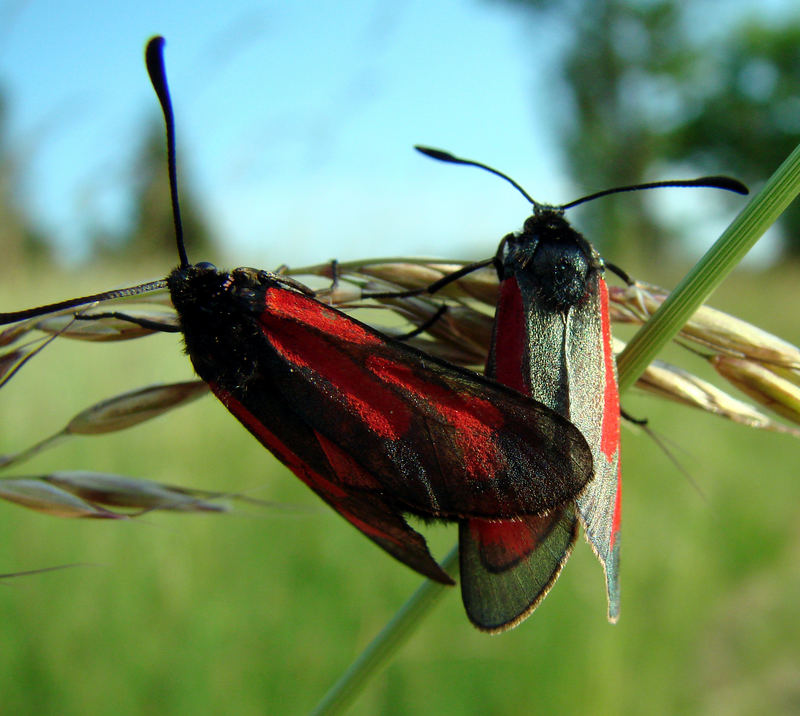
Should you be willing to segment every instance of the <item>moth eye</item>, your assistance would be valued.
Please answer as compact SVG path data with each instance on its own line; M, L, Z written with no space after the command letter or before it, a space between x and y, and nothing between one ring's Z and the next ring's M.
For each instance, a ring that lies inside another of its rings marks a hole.
M215 271L217 270L215 265L209 262L200 262L195 264L195 268L205 270Z

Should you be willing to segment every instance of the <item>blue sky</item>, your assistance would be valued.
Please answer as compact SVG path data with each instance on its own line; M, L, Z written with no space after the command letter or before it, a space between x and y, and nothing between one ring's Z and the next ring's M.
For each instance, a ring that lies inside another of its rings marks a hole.
M196 188L204 198L208 217L224 241L224 256L190 258L266 267L381 255L489 256L504 233L520 226L530 207L507 184L479 171L436 163L411 151L414 143L438 146L491 164L513 176L541 201L562 202L599 187L573 187L566 181L554 138L563 100L553 79L558 34L552 25L528 23L511 4L479 1L370 0L258 3L247 0L74 2L0 1L0 82L10 101L10 133L25 170L25 203L65 257L79 257L88 249L84 239L94 225L118 226L125 220L132 159L145 121L156 112L156 103L143 66L143 46L153 33L167 37L166 60L178 124L178 150Z

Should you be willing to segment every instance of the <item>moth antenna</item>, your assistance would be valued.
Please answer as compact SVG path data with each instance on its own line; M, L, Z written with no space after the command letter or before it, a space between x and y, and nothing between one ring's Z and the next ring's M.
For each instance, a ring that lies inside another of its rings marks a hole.
M175 127L173 110L167 82L163 50L166 40L161 36L155 36L148 41L145 54L147 71L161 106L165 124L167 147L167 164L173 216L177 245L181 268L185 268L190 265L185 248L178 196L177 183L176 154Z
M678 187L697 187L716 188L744 195L748 195L749 189L741 182L728 176L713 175L690 180L672 180L658 181L624 186L600 191L556 207L561 210L565 210L586 202L611 194L655 188ZM515 181L507 175L487 165L471 160L464 159L442 150L416 145L415 149L428 157L445 162L478 167L504 179L517 189L535 208L541 207L540 203L536 201Z
M565 210L598 198L612 194L657 188L678 187L694 187L715 188L733 192L742 195L747 195L750 191L743 183L731 177L715 175L689 180L670 180L650 182L619 187L596 192L563 205L560 208Z
M66 300L46 305L14 312L0 313L0 326L31 318L91 303L100 302L117 298L128 297L166 288L167 284L165 280L159 280L126 288L111 290L100 293Z
M441 161L451 163L477 167L489 172L507 181L514 187L534 206L540 206L517 182L507 175L487 165L478 162L457 157L450 153L442 150L418 145L414 145L415 149L426 156Z

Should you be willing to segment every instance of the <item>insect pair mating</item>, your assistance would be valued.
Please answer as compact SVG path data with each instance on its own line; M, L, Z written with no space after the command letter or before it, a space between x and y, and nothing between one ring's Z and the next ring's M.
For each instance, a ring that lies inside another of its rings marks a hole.
M103 300L168 288L179 317L186 349L195 369L217 397L256 438L326 502L384 550L419 573L446 585L454 582L430 554L424 538L407 523L406 515L459 523L460 568L463 600L470 620L481 629L500 632L524 620L551 587L573 547L580 521L606 573L610 620L619 614L618 566L620 505L619 472L619 409L603 262L595 249L562 218L565 207L542 207L525 194L535 208L520 234L506 235L492 261L502 281L485 377L422 353L315 299L313 291L285 276L249 268L219 271L209 263L190 264L184 247L177 199L174 126L163 64L163 38L152 38L146 52L148 70L165 115L169 173L180 265L163 280L0 316L2 324ZM744 188L728 179L716 177L657 185L706 185L740 192ZM477 164L426 148L423 153L448 162ZM116 317L140 322L119 312Z

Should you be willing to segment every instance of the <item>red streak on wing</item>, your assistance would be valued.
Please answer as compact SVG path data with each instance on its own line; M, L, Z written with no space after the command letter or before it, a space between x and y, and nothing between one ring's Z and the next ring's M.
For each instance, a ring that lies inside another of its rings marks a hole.
M405 543L393 535L389 532L380 529L369 523L364 521L351 512L337 504L336 510L352 524L365 534L383 540L391 541L401 547L406 547Z
M495 432L502 430L504 423L503 415L491 402L480 399L473 395L466 397L441 384L426 381L415 374L411 366L376 356L367 359L368 367L385 382L395 385L416 397L417 402L433 407L443 420L454 428L455 444L459 449L464 469L471 479L494 479L504 465L503 457L496 451Z
M493 521L478 519L469 520L468 525L475 541L479 544L482 561L492 571L501 572L511 568L530 555L536 548L542 535L538 533L539 529L549 526L547 518L534 518L523 522L515 520ZM543 533L547 530L541 529Z
M601 314L602 336L602 343L605 383L603 417L601 437L601 450L608 460L612 461L620 445L620 409L619 394L615 376L615 370L614 357L612 348L607 285L604 279L600 278L598 282Z
M394 557L420 573L444 584L453 584L452 580L438 565L430 554L423 538L406 523L402 515L374 488L378 481L357 464L343 451L321 434L309 429L307 439L316 441L324 456L313 450L316 465L307 464L292 448L291 443L287 445L231 394L211 382L210 387L223 404L266 448L319 496L354 526ZM304 446L298 446L300 453L304 451ZM343 485L338 482L344 479L348 481Z
M314 328L326 334L336 336L337 340L363 345L382 345L383 341L376 335L370 332L363 326L336 310L320 302L286 288L269 288L265 295L265 310L270 317L300 323Z
M380 489L380 484L372 475L367 472L346 453L320 433L315 432L318 442L325 453L334 472L342 479L348 483L370 489ZM403 547L404 542L385 530L361 519L353 513L337 504L336 509L356 527L366 534L382 539L391 541Z
M529 372L525 366L525 358L527 354L525 317L521 293L516 279L512 277L502 281L495 317L496 326L502 327L502 349L495 353L495 376L498 381L528 396L530 391L525 377ZM495 341L499 343L499 336Z
M279 296L290 309L275 313L271 309L276 289L267 292L267 310L258 318L265 336L275 349L294 367L308 369L315 376L328 382L333 395L347 405L372 432L384 439L395 440L405 434L410 427L411 417L408 407L396 393L375 379L363 362L363 349L357 351L350 348L347 341L360 346L386 346L384 342L347 317L317 302L284 290L286 297ZM297 297L303 300L304 306L298 307Z
M328 480L305 464L270 431L245 407L229 393L210 382L210 387L216 396L235 417L256 436L259 441L305 483L325 491L332 498L344 499L349 494L340 486Z
M368 490L375 490L380 491L382 487L381 483L370 473L354 460L353 457L323 435L317 431L314 431L319 445L323 450L333 472L347 485Z

